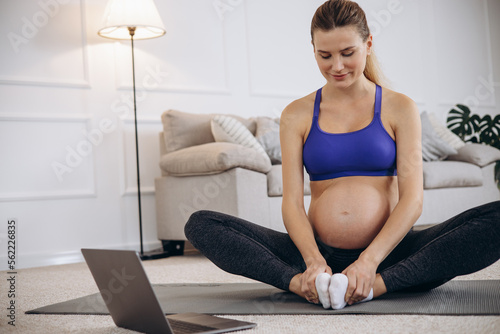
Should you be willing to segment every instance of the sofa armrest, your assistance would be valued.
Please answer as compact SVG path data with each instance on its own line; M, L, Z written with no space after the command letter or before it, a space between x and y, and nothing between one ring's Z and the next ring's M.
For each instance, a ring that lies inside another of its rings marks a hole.
M424 189L448 188L461 187L475 187L483 185L483 178L481 168L473 164L457 161L433 161L429 162L424 162L423 165Z
M486 166L496 161L500 160L500 150L494 147L483 144L475 143L467 143L466 145L459 149L457 155L450 155L447 160L467 162L474 164L480 167Z
M272 168L270 161L253 149L236 144L224 142L214 142L205 144L198 145L182 149L169 153L163 155L160 160L160 168L169 175L178 176L201 175L215 174L237 167L243 168L263 173L269 172Z

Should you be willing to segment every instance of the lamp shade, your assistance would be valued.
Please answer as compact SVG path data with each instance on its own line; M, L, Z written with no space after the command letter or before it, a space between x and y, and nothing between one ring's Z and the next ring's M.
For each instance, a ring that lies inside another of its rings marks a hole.
M97 32L100 36L113 39L130 39L129 27L135 27L134 39L144 39L160 37L166 32L162 21L153 0L109 0L106 7L102 25L103 27Z

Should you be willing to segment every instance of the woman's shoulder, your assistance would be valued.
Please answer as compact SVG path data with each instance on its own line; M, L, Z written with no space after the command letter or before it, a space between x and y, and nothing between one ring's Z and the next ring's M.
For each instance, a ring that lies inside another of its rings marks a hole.
M286 106L281 115L281 122L285 121L286 122L300 123L306 119L312 119L314 109L315 91L301 98L295 100Z
M385 87L383 87L383 101L386 101L389 105L394 107L397 108L406 108L410 107L412 108L416 105L414 101L409 97L406 95L390 89Z
M315 92L313 92L292 102L286 106L281 115L280 122L280 130L283 134L294 135L304 138L306 138L311 127L314 110Z
M409 115L419 114L417 105L411 98L404 94L395 91L385 87L383 87L382 104L383 102L383 110L390 115L397 118L411 116Z
M408 130L408 128L419 127L420 121L420 114L416 103L410 98L404 94L392 90L384 87L382 101L382 120L386 120L393 130L396 131L399 129Z

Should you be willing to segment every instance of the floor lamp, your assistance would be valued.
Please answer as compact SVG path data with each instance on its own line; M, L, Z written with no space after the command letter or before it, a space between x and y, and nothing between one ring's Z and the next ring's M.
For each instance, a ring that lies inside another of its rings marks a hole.
M122 40L130 39L131 43L132 57L133 90L134 112L135 137L137 178L139 223L140 235L140 256L142 260L151 259L155 259L169 256L168 252L158 251L144 253L143 244L140 180L137 120L135 77L134 39L149 39L163 36L166 32L162 21L153 0L110 0L107 5L103 19L103 27L98 32L99 35L106 38Z

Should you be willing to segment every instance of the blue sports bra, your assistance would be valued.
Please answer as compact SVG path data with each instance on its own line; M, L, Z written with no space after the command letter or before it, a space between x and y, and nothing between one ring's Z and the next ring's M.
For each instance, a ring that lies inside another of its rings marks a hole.
M396 144L384 128L380 117L381 111L382 88L376 85L374 116L370 124L361 130L345 133L329 133L322 130L318 123L322 89L317 90L314 107L314 113L310 132L303 147L303 162L311 181L316 181L348 176L397 176L396 163Z

